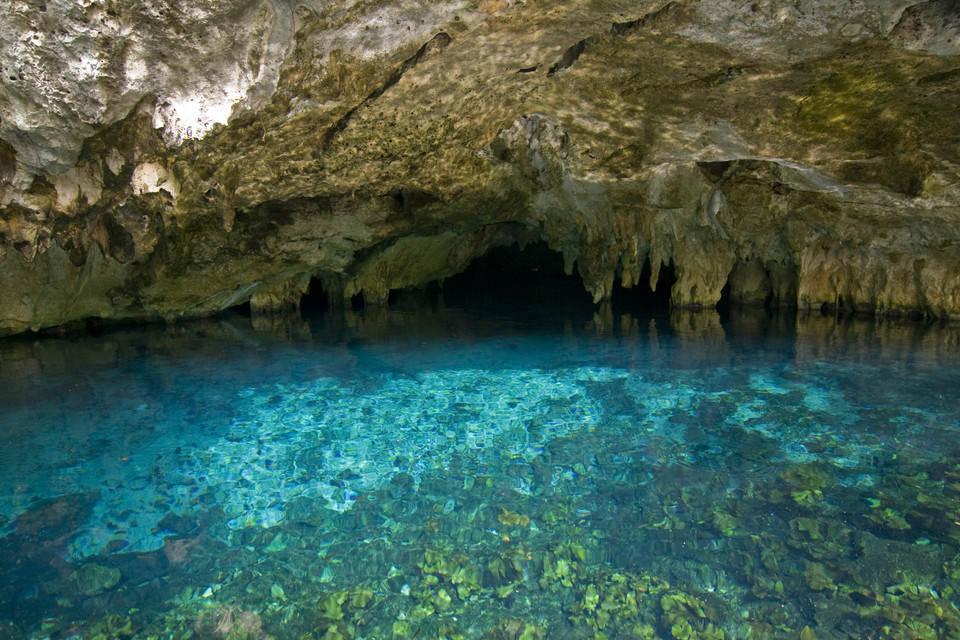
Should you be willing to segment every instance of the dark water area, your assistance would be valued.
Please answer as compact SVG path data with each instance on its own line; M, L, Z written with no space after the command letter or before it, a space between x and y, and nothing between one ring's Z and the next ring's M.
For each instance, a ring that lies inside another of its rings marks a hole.
M541 295L470 297L431 293L395 299L389 309L333 310L304 321L231 316L169 327L113 329L101 335L0 340L0 638L151 639L516 638L820 638L960 638L960 402L960 327L756 312L649 314L622 306L604 307L548 289Z

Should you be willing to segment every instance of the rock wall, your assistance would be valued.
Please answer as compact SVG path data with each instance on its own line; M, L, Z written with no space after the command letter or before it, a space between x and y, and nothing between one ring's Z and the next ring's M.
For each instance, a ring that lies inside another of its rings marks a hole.
M635 286L647 264L655 288L661 264L672 264L677 279L670 293L675 307L712 307L727 285L732 302L960 318L960 8L951 0L676 1L466 0L457 2L367 1L198 0L185 9L154 0L12 0L0 11L0 335L76 322L87 317L149 319L205 315L248 301L255 313L295 308L313 277L337 300L360 294L370 303L383 303L392 289L418 286L456 274L492 247L541 240L557 251L598 302L610 296L616 281Z

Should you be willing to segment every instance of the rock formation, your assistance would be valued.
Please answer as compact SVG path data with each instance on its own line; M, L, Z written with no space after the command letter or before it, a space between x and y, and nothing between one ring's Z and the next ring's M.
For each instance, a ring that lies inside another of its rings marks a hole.
M712 307L725 289L732 302L960 318L960 8L954 0L751 1L409 0L197 0L188 4L147 0L11 0L0 12L0 336L90 319L144 319L201 316L249 301L254 314L296 307L309 286L320 286L335 301L361 294L369 304L384 303L391 290L448 279L493 247L545 240L598 302L610 296L615 282L637 286L646 264L655 288L661 265L672 265L677 279L670 292L674 307Z

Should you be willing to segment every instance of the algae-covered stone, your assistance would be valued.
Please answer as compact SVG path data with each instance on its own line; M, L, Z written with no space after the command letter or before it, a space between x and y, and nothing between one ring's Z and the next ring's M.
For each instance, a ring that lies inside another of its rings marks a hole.
M366 607L373 599L374 594L373 590L367 587L357 587L352 592L350 598L350 605L355 608L361 609Z
M837 587L833 580L828 573L826 568L823 564L816 562L809 563L804 573L807 584L811 589L818 591L827 590L836 591Z
M348 592L344 590L324 595L319 601L318 608L321 616L326 619L332 621L336 621L341 619L345 616L342 607L347 600Z
M452 599L449 593L443 587L437 591L433 598L432 602L437 611L444 612L452 605Z
M121 578L121 573L119 569L111 567L107 567L94 563L88 563L70 574L69 581L78 593L89 596L96 595L115 586Z

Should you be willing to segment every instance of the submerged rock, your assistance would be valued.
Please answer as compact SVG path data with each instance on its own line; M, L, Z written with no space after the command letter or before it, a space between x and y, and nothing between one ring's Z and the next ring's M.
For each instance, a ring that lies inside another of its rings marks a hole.
M0 17L0 328L0 335L99 318L173 318L204 315L247 302L255 315L295 309L311 287L321 287L334 303L361 294L368 303L385 303L390 291L449 278L494 247L544 240L598 302L610 297L615 284L657 288L661 264L674 267L673 306L711 308L726 294L732 302L960 318L960 165L956 108L960 82L960 36L952 3L734 2L471 2L303 3L295 7L266 0L199 1L184 9L131 2L83 7L64 0L4 4Z
M118 583L121 577L121 570L111 567L107 567L93 563L88 563L70 574L69 579L70 583L79 594L87 596L93 596L113 587Z

